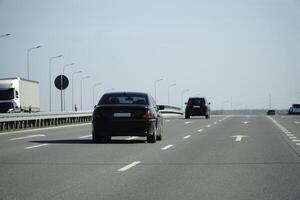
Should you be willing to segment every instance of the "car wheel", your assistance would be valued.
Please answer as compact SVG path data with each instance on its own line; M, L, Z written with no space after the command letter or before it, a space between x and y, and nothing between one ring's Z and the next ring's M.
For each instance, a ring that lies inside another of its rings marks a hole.
M92 141L95 143L100 143L101 142L101 138L97 136L96 135L93 131L92 137Z
M102 138L102 141L105 143L107 143L111 141L111 136L106 136Z
M190 116L186 114L185 117L185 119L190 119Z
M157 138L156 130L156 126L155 129L155 130L153 134L152 135L148 135L147 138L147 143L155 143Z
M161 141L162 140L162 136L161 135L157 135L156 139L157 141Z
M205 118L208 119L210 118L210 115L206 115Z

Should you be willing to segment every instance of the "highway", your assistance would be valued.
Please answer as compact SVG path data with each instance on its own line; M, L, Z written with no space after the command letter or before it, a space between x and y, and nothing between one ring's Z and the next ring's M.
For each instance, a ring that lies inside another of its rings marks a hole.
M300 116L262 116L233 115L231 116L213 116L207 120L203 118L179 119L164 119L164 129L162 141L152 144L145 143L145 138L127 137L115 137L109 144L93 144L91 140L91 124L85 124L54 128L39 129L31 131L22 131L6 134L0 133L0 199L86 199L128 199L132 200L175 199L193 200L197 199L206 200L260 199L269 200L300 200Z

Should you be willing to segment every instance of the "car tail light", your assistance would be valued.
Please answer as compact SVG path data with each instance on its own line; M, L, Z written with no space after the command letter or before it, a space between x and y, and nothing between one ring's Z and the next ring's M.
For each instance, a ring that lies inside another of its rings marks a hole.
M145 115L144 113L144 118L147 119L154 119L155 117L155 115L150 111L146 111Z
M100 113L93 113L93 118L101 118L101 117Z

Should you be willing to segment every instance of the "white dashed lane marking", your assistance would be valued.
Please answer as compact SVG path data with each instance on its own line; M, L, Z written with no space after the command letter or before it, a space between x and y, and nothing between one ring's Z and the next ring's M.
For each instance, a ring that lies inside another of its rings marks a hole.
M27 147L24 149L31 149L45 146L48 146L48 144L39 144L41 145L36 145Z
M183 138L183 139L187 139L191 137L191 135L188 135Z
M90 135L87 135L79 137L81 139L92 137L91 133Z
M294 139L291 141L296 142L300 142L300 140L298 139Z
M189 124L193 122L191 121L186 121L188 122L184 122L184 124Z
M10 139L11 141L18 140L26 139L38 137L43 137L46 135L42 134L38 134L40 135L31 135L22 137L12 138Z
M165 150L166 150L174 146L171 144L166 146L160 149Z
M207 125L208 128L212 127L210 126L212 125Z
M141 161L135 161L130 164L123 167L117 170L120 172L122 172L126 171L131 168L141 163Z
M204 129L200 129L196 132L202 132L203 130Z

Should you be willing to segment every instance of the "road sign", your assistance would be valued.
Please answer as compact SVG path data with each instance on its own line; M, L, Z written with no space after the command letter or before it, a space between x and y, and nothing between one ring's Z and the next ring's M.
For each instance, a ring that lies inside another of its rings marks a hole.
M56 77L54 83L57 89L62 90L66 89L68 87L69 83L69 82L68 78L64 75L60 75Z

